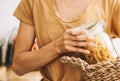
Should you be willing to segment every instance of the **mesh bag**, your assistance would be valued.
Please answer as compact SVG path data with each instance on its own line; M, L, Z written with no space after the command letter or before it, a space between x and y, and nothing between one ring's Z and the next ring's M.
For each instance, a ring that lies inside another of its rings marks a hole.
M81 70L82 70L83 77L84 81L120 81L120 56L118 59L111 61L107 61L94 64L89 64L84 60L83 60L80 58L72 57L68 56L65 56L61 57L60 61L63 63L71 64L73 67L76 67L80 69Z

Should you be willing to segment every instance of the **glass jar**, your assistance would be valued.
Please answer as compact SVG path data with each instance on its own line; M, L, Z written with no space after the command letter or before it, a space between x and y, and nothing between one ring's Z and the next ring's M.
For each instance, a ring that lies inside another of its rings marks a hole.
M91 54L87 55L85 55L85 58L88 63L96 63L104 61L113 60L117 58L117 56L114 46L113 46L111 38L109 36L104 30L106 26L106 23L103 21L99 21L92 27L90 27L84 28L88 30L88 34L86 35L90 35L95 36L95 41L94 39L95 46L93 47L87 47L87 50L88 48L91 52Z

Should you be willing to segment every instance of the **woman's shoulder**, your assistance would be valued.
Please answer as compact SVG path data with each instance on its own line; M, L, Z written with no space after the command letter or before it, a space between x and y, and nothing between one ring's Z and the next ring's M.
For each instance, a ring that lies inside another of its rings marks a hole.
M32 8L37 5L37 8L39 6L40 8L40 5L45 5L43 4L49 5L50 1L51 0L21 0L20 2L20 6L26 6Z

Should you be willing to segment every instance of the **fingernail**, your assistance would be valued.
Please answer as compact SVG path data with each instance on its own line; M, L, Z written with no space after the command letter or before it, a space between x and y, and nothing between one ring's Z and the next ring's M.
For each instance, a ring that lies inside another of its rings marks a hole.
M91 47L94 47L96 45L92 42L91 42L87 44L89 45L87 46Z
M73 29L72 32L73 35L76 35L76 33L78 30L77 29Z
M95 39L95 37L93 36L89 36L87 39L87 41L94 41Z
M86 54L90 54L91 52L86 50Z

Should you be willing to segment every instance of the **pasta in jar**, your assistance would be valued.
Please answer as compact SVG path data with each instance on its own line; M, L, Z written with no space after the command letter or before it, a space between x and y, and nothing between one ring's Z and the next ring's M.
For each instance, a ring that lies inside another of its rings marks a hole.
M89 34L87 35L91 35L95 36L95 41L94 39L95 46L93 48L89 47L86 48L88 49L92 52L91 53L90 55L85 55L86 61L89 63L95 63L104 61L113 60L117 58L117 55L113 45L111 39L108 34L104 31L104 29L106 25L104 24L107 24L103 21L98 21L98 22L95 26L88 30Z

